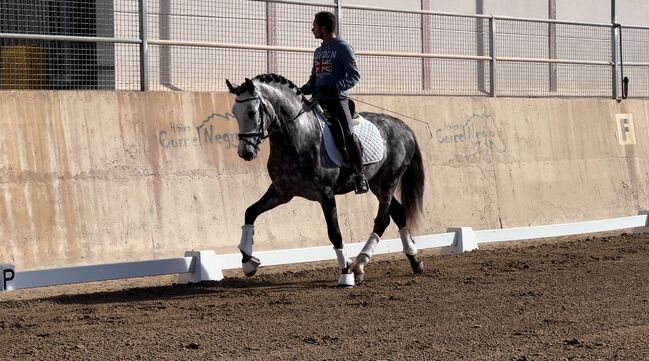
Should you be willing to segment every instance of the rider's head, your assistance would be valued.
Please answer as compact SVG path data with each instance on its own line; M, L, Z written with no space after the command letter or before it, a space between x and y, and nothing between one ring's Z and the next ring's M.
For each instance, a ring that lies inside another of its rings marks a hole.
M332 36L336 29L336 17L333 13L324 11L316 14L314 19L312 31L316 39L325 39Z

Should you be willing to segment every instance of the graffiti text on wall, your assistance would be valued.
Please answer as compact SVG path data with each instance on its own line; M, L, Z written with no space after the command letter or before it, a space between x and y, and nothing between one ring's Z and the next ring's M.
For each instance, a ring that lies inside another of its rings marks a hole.
M447 145L450 144L462 143L473 144L477 146L485 146L491 149L501 152L507 149L504 141L497 128L493 117L489 114L474 114L467 121L460 123L445 123L443 127L435 130L435 137L439 144Z
M237 133L226 132L217 132L215 121L220 120L228 121L235 120L234 116L230 113L213 113L204 120L198 126L193 127L179 123L170 122L169 127L159 132L158 137L160 145L164 148L171 149L185 148L195 146L203 146L216 144L221 145L228 149L234 146L237 138Z

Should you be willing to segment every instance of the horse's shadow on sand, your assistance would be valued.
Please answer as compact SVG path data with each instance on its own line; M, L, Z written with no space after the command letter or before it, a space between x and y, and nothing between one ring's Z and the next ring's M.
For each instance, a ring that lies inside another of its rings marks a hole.
M299 290L321 288L337 288L329 281L300 281L282 282L259 279L238 278L234 277L215 282L204 282L197 284L175 284L163 286L139 287L125 289L121 290L69 295L60 295L44 298L40 300L61 304L100 304L123 303L143 301L174 300L199 296L212 296L225 297L228 293L233 295L228 297L236 297L242 293L248 294L256 292L264 293L271 292L298 291Z

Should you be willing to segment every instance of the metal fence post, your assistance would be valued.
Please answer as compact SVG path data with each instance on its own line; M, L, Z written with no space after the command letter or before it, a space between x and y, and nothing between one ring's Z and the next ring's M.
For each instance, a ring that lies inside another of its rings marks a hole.
M431 53L431 17L422 13L421 18L422 39L422 44L421 48L423 53L426 54ZM422 58L422 86L423 90L431 90L431 71L432 63L430 58ZM421 6L422 10L430 11L430 0L421 0Z
M266 5L266 25L267 45L276 46L277 44L278 33L277 28L277 10L276 3L267 2ZM278 69L277 52L268 50L267 53L267 73L277 73Z
M484 34L484 18L475 18L476 28L475 34L476 36L476 55L481 56L485 55L484 47L485 43ZM487 65L482 61L476 61L476 78L478 82L478 92L487 92L486 87L486 79L485 81L486 74L485 70ZM480 15L484 14L484 0L476 0L476 14Z
M616 0L611 0L611 18L612 28L611 39L612 61L612 95L613 99L618 99L618 82L617 80L618 66L617 57L618 59L617 42L618 26L617 21Z
M557 59L557 27L555 23L548 23L548 53L550 59ZM558 88L558 68L556 63L549 63L549 92L557 92ZM552 20L556 20L556 0L549 0L548 18Z
M342 0L334 0L336 5L335 13L337 21L337 34L338 36L342 36Z
M497 65L496 56L496 20L493 15L489 20L489 53L491 58L490 63L490 97L496 97L496 79L497 73L496 69Z
M140 90L145 91L149 90L148 73L148 50L147 19L147 7L146 0L138 0L139 10L139 26L140 40L141 40L139 52L140 58Z

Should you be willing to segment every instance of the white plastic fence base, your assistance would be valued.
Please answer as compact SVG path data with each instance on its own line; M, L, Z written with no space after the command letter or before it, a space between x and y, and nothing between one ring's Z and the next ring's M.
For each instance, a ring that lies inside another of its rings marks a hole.
M447 232L451 233L455 233L454 242L452 246L442 249L442 254L457 254L471 251L479 249L475 233L471 227L456 227L454 228L448 228Z
M222 269L219 264L218 259L214 251L186 251L185 257L193 257L193 272L189 273L183 273L179 274L177 284L198 283L204 281L219 281L223 279Z
M178 283L192 283L209 280L214 281L223 279L222 270L241 268L241 254L237 253L216 256L213 251L191 251L181 258L130 262L16 272L14 264L0 263L0 291L57 285L173 274L183 275L178 278ZM640 215L571 223L513 228L474 231L471 227L448 228L448 233L418 236L414 238L417 249L440 248L442 254L460 253L478 249L478 243L515 241L636 228L643 228L649 226L649 217L645 212ZM265 266L319 261L336 259L329 246L257 252L256 254ZM374 255L398 252L402 252L403 246L400 239L382 240L374 250ZM350 254L356 254L361 251L366 242L347 244L345 247Z
M214 251L187 251L185 257L177 258L115 263L23 271L16 271L14 265L6 263L0 264L0 291L5 291L30 288L123 279L177 274L182 276L178 278L178 283L195 283L203 281L219 281L223 279L222 268Z

